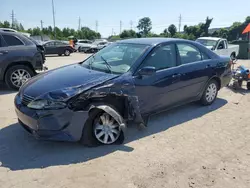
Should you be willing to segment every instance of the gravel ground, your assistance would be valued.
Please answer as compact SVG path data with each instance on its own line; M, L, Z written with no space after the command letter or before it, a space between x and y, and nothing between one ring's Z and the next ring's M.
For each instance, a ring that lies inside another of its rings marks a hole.
M236 188L250 188L250 127L249 123L250 117L249 109L250 103L250 96L244 88L236 92L224 87L220 92L217 100L212 106L202 107L197 104L190 104L158 115L151 118L147 129L140 131L133 127L129 127L126 141L123 145L103 146L95 148L86 148L76 143L70 143L38 141L24 131L17 123L17 119L14 111L13 100L16 93L7 90L4 86L0 86L0 188L7 188L48 188L78 188L89 187L93 188L108 187L131 188L157 188L161 187L176 188L202 188L207 187ZM75 53L68 57L47 57L47 64L50 69L83 60L87 55ZM244 64L250 67L250 61L238 61L239 64Z

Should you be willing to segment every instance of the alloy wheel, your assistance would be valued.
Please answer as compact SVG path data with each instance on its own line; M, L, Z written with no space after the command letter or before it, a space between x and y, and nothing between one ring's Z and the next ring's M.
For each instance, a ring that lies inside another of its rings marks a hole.
M209 103L213 101L215 99L217 92L217 87L215 83L211 83L208 87L206 93L206 99L208 103L209 101Z
M15 86L19 88L20 87L29 79L31 78L31 76L29 72L23 69L17 69L19 70L15 70L11 75L11 83Z
M107 113L103 113L102 115L98 116L94 122L94 134L97 140L103 144L111 144L115 142L119 138L121 131L119 124L118 124L114 118Z

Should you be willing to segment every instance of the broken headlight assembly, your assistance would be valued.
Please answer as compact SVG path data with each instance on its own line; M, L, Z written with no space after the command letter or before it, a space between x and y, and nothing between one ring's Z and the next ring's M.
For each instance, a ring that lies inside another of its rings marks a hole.
M61 109L66 107L67 105L67 103L66 102L72 97L78 94L83 90L79 87L80 88L68 88L54 91L44 94L46 95L41 96L34 100L30 102L27 106L30 108L39 110L44 109L52 110L55 109Z
M39 110L44 109L61 109L66 107L67 105L66 103L58 101L52 101L45 99L37 99L39 100L35 100L29 103L27 106L30 108Z

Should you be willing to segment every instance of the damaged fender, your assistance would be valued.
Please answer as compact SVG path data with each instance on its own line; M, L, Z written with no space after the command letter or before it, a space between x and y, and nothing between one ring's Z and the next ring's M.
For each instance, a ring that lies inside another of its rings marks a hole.
M126 126L126 124L122 116L113 108L107 105L92 105L89 110L89 112L94 109L99 109L104 111L110 115L119 123L120 127L121 128L123 132L125 132Z

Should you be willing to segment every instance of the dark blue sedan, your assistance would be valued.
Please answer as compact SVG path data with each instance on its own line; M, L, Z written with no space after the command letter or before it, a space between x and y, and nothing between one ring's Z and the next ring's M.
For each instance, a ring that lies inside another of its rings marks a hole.
M132 121L141 126L146 126L148 118L152 114L193 101L199 101L204 105L211 105L216 99L218 91L223 87L229 84L231 77L231 62L229 57L220 57L205 47L195 42L179 39L157 38L142 38L140 39L132 39L120 41L110 45L98 52L82 62L46 72L38 75L34 77L24 84L15 98L15 102L16 112L20 123L26 130L39 139L66 141L80 141L87 146L91 146L99 144L110 144L121 142L124 137L124 130L128 122Z

